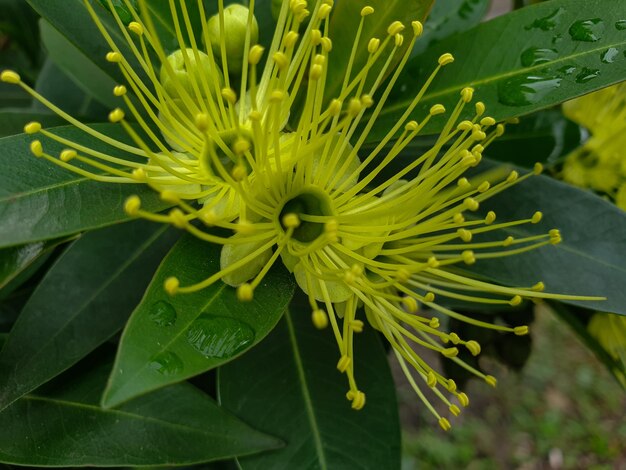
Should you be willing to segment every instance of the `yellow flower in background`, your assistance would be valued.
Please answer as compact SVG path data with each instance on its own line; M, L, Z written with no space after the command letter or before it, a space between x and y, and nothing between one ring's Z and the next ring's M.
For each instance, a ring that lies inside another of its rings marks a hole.
M612 371L623 387L626 387L626 376L623 371L626 370L626 317L614 314L599 312L593 315L587 327L589 334L596 339L605 351L614 359L622 364L622 370L614 369Z
M569 183L583 187L587 187L610 196L619 208L626 209L626 84L618 84L567 102L562 107L567 117L588 129L591 135L585 144L568 155L563 165L562 178Z
M291 273L309 299L313 323L320 329L330 325L339 349L337 368L347 376L352 407L359 410L366 404L365 392L358 387L352 346L367 322L386 337L415 392L447 431L451 423L432 405L427 393L439 399L456 416L470 400L454 383L427 364L416 349L422 346L449 358L493 386L496 381L457 358L461 346L477 356L482 348L477 341L446 331L442 321L449 317L486 328L526 335L527 326L513 328L478 321L446 308L448 301L517 305L525 299L569 297L545 292L543 283L513 288L479 280L462 268L482 260L514 255L561 241L559 230L520 239L498 234L501 229L541 222L541 211L522 220L497 222L495 212L478 215L482 202L533 175L499 170L467 177L466 172L480 164L483 151L505 128L486 115L483 103L475 102L472 120L459 119L474 98L472 88L463 89L452 111L437 103L418 121L409 119L437 74L455 59L445 53L402 116L372 151L363 147L422 31L422 23L391 23L382 37L364 37L363 30L375 10L364 6L343 83L337 95L326 100L326 76L333 63L332 40L328 35L333 0L281 2L273 43L267 51L257 44L258 27L254 15L254 3L224 7L220 0L218 14L210 19L198 2L203 37L194 37L185 2L178 2L183 15L174 14L179 51L165 52L143 0L138 11L124 1L133 21L124 23L110 0L106 1L126 42L122 48L104 26L88 0L84 4L111 49L106 59L118 65L127 81L113 89L128 112L115 108L109 120L124 127L135 145L119 142L72 118L24 84L16 72L4 71L1 79L19 85L79 129L133 157L104 154L59 137L32 122L24 128L28 134L40 133L67 146L58 157L48 154L39 139L30 144L33 153L67 169L99 181L148 184L176 208L162 215L144 211L139 197L131 197L124 206L129 215L175 225L208 242L222 244L221 271L195 285L181 285L173 272L164 287L172 296L196 292L220 280L236 288L240 301L249 301L271 267L280 261ZM447 115L446 122L432 149L390 169L428 122ZM353 66L360 47L367 48L367 61L361 69ZM216 235L214 227L232 230L231 236Z

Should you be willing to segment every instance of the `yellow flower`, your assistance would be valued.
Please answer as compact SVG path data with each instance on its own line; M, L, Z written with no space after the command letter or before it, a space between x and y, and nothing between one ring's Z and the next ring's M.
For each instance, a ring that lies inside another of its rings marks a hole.
M626 146L626 84L618 84L567 102L563 106L565 115L589 130L591 135L585 144L568 155L563 165L562 178L572 184L608 194L622 209L626 210L626 154L623 150Z
M469 403L468 397L422 359L415 347L425 347L455 361L493 386L497 381L456 358L461 346L478 356L480 343L444 330L439 320L449 317L487 328L527 335L528 326L513 328L474 320L445 307L448 299L487 304L517 305L526 299L566 297L543 292L543 283L514 289L479 280L457 268L485 259L514 255L562 241L558 230L523 238L483 236L512 226L541 222L540 211L523 220L496 222L496 214L477 215L482 202L533 175L498 170L467 178L466 171L480 164L483 151L505 128L486 115L484 104L476 102L472 120L459 120L474 98L472 88L462 89L457 106L448 111L438 103L418 122L409 118L439 71L454 60L452 54L442 54L429 77L395 125L372 151L363 147L423 28L420 22L390 24L383 38L361 36L375 9L364 6L343 82L337 95L325 102L326 76L333 59L332 40L328 35L332 0L282 2L272 45L267 52L253 41L253 4L246 18L248 28L241 28L241 13L236 20L237 41L245 34L242 53L227 51L228 33L226 10L219 1L217 37L211 33L202 7L203 41L193 37L184 1L180 20L190 38L188 45L179 31L180 51L167 57L145 8L126 28L109 3L127 43L149 81L145 84L98 19L89 2L84 2L112 50L107 57L119 65L128 83L115 89L147 137L126 121L121 109L113 110L110 119L123 125L137 146L122 144L69 117L25 85L14 72L3 72L2 80L17 83L83 131L140 158L137 162L97 153L68 141L59 161L44 152L37 140L33 145L34 153L73 171L104 181L147 183L176 207L165 215L145 212L138 197L128 199L125 210L131 215L172 224L204 240L223 245L220 272L195 285L181 285L176 277L169 277L164 287L172 296L197 291L221 280L236 287L240 301L249 301L271 267L281 260L308 297L314 325L320 329L330 325L339 349L337 368L347 376L352 407L361 410L366 400L354 374L353 344L366 321L388 339L413 389L446 431L451 423L437 411L419 385L420 381L456 415ZM432 148L387 176L386 172L430 120L447 114L447 122ZM353 67L362 43L369 54L362 69ZM140 113L125 91L130 87L144 108ZM26 131L58 138L31 122ZM214 234L212 227L231 229L235 234L227 237ZM87 171L73 160L105 172L105 176ZM231 57L241 58L241 67L228 65ZM144 116L162 135L153 133ZM242 70L236 81L229 73ZM267 63L258 71L264 55Z
M626 388L626 376L623 371L626 370L626 317L613 314L598 312L593 315L587 327L590 335L595 338L609 355L622 365L622 370L614 369L613 372L624 388Z

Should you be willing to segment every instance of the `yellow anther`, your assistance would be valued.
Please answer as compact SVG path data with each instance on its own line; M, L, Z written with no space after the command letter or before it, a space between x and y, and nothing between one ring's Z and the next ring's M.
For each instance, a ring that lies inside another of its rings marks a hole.
M405 126L405 130L409 132L414 132L418 130L418 125L417 121L411 120L413 121L409 121Z
M126 95L127 91L127 90L126 86L122 85L119 85L114 87L113 92L115 96L120 97Z
M127 215L132 216L136 216L141 208L141 199L136 195L132 195L126 199L124 206L124 210Z
M283 216L281 222L284 227L288 229L292 228L293 229L299 227L301 223L300 219L297 214L293 213L288 213Z
M518 179L519 175L517 171L514 170L510 172L506 180L508 183L512 183L516 181Z
M348 114L352 116L356 116L357 115L362 111L363 107L360 100L355 98L351 98L349 102L348 107Z
M41 124L38 122L30 122L24 126L24 132L27 134L34 134L39 132L42 128Z
M362 8L360 13L362 17L368 16L374 13L374 8L370 6L366 6Z
M109 113L109 121L113 123L117 123L123 120L125 116L125 115L122 109L118 108Z
M166 292L170 295L175 295L178 291L180 284L179 280L175 277L168 277L164 283L164 288Z
M463 407L465 407L469 406L469 399L467 395L463 392L461 392L456 395L459 402Z
M503 242L503 246L509 246L513 243L514 239L514 237L509 235L510 236L507 236Z
M30 150L32 154L36 157L40 157L43 156L43 148L41 143L39 140L35 140L31 142L30 146Z
M484 221L486 225L489 225L493 223L496 219L496 213L493 211L489 211L486 216Z
M472 234L469 230L460 228L462 229L457 229L457 235L465 242L470 242L472 239Z
M538 211L534 213L531 219L531 223L535 224L539 223L542 219L543 215L542 212Z
M329 53L332 49L332 40L328 37L324 37L321 40L322 51Z
M248 117L250 120L251 121L256 122L260 122L261 121L263 116L261 112L257 110L254 110L249 113Z
M147 175L144 169L142 168L137 168L132 171L132 178L136 180L136 181L143 182L147 181Z
M497 385L497 379L494 377L490 375L486 375L484 378L485 382L491 386L494 387L498 386Z
M454 332L453 332L449 334L447 339L456 345L460 343L461 341L460 337Z
M238 300L244 302L248 302L253 300L254 294L254 289L251 284L245 283L237 287L236 292Z
M440 426L444 431L448 431L451 429L451 425L448 419L442 417L440 418L439 418L438 422Z
M472 148L472 152L481 154L480 153L484 152L485 148L483 145L479 144L475 144ZM479 130L479 128L480 127L476 126L476 129Z
M461 95L463 102L468 103L473 99L474 89L470 87L466 87L461 90Z
M371 38L368 43L368 52L371 54L375 54L377 51L380 45L380 39L376 38Z
M139 23L134 21L130 23L129 22L128 28L130 31L139 36L143 35L144 31L144 30L143 26Z
M515 335L520 336L524 336L529 334L529 327L526 325L522 326L519 326L514 328L513 331Z
M471 135L471 138L477 141L480 141L485 139L486 137L486 133L482 131L478 130L474 130Z
M522 301L522 297L519 295L515 295L514 298L513 296L509 302L509 304L512 306L516 306L520 305Z
M328 221L324 224L324 228L325 232L330 233L334 233L338 231L339 229L339 223L334 219Z
M438 329L440 325L440 322L438 318L434 317L429 320L429 326L434 329Z
M496 122L494 118L490 117L485 117L481 119L480 124L483 126L492 126L496 124Z
M432 303L435 299L435 294L431 292L428 292L424 297L423 302L428 303Z
M498 137L499 137L503 135L505 131L505 129L504 125L500 124L499 123L496 127L496 131L495 135Z
M473 124L471 121L465 120L463 121L462 121L457 125L457 129L463 131L471 131L473 128Z
M418 37L422 35L423 31L423 24L419 21L412 21L411 24L413 31L415 37Z
M479 208L479 202L474 199L475 198L469 197L464 199L463 204L465 207L471 211L477 211Z
M357 410L361 410L365 405L366 401L366 397L364 393L360 391L357 391L352 402L352 406L351 404L352 409Z
M559 230L557 229L551 229L549 233L550 239L550 243L553 244L559 244L562 240L562 238Z
M480 344L476 341L474 340L470 340L465 343L465 346L470 352L473 356L478 356L481 352L481 348Z
M397 48L401 47L404 41L404 37L400 34L396 34L394 38L394 43Z
M462 166L471 166L477 163L477 159L472 153L468 152L462 154L461 162L460 162ZM459 181L463 180L468 181L464 178L461 178ZM469 186L469 183L468 184L464 186Z
M220 220L219 218L213 209L211 209L205 210L207 209L200 211L200 218L204 224L209 225L207 226L215 225Z
M176 208L170 211L168 215L171 223L176 227L180 229L183 229L187 227L188 223L184 213L180 209Z
M360 333L363 331L364 327L364 322L360 320L354 320L350 322L350 326L355 333Z
M374 101L370 94L363 94L361 97L361 104L366 108L370 108L372 105L373 107Z
M479 116L483 115L486 109L485 104L482 102L477 102L475 105L476 114Z
M411 273L407 270L403 268L401 268L397 270L395 274L395 278L399 283L403 284L407 282L410 278L411 277Z
M113 63L117 63L121 62L123 58L121 54L118 52L114 52L112 51L107 53L105 57L107 61Z
M431 107L429 112L431 116L433 116L445 113L445 107L441 104L436 104Z
M471 265L475 263L476 259L473 251L471 250L464 250L461 255L463 260L467 265Z
M299 38L299 34L294 31L290 31L285 35L284 40L284 47L288 49L293 48Z
M449 408L450 412L455 416L459 416L461 412L460 408L458 406L454 405L450 405Z
M232 105L234 105L237 101L237 97L236 93L233 89L229 88L223 88L221 91L221 95L226 101Z
M322 77L323 72L323 68L321 65L315 64L313 65L312 65L310 69L309 78L312 80L317 80Z
M310 39L313 45L316 46L320 44L321 42L321 38L323 37L322 32L318 29L313 29L310 33Z
M436 387L437 383L437 378L435 373L431 370L427 374L426 378L426 382L429 387L432 388Z
M161 191L160 196L161 200L162 200L169 203L176 204L180 202L180 198L179 197L174 191L165 189L167 190L165 190Z
M75 150L71 149L67 149L62 151L60 155L60 159L64 162L68 162L77 157L77 153Z
M405 26L399 21L393 21L389 26L387 30L387 32L390 36L394 36L402 32L405 28Z
M444 53L439 57L438 62L440 66L444 66L454 62L454 58L452 54L450 53Z
M248 60L251 65L257 65L260 61L262 57L264 52L264 48L259 45L255 45L250 48L249 56L248 54Z
M279 90L275 90L271 93L270 97L270 101L274 103L279 103L283 101L284 100L286 95L284 91Z
M440 264L436 257L432 256L428 258L427 263L428 267L432 268L436 268L440 266Z
M318 17L321 21L322 20L326 19L329 15L332 9L331 5L325 4L321 5L318 11Z
M450 392L454 392L457 390L457 386L456 382L452 379L448 379L446 386L447 390Z
M11 84L19 84L21 80L21 78L19 74L13 71L9 70L6 70L1 73L0 74L0 81Z
M312 312L312 321L315 328L319 329L323 329L327 327L329 323L328 314L327 316L326 312L320 309L317 309Z
M337 369L344 374L352 362L350 357L346 355L345 355L340 358L340 359L337 364Z
M250 151L251 147L251 146L250 142L246 139L242 137L238 137L233 144L232 147L233 152L237 155L242 155Z
M531 290L535 291L540 292L544 291L545 287L545 285L542 281L538 282L533 286L532 286Z
M533 171L535 175L540 175L543 171L543 165L540 163L538 162L534 164Z
M402 303L403 305L405 310L409 313L415 313L418 311L419 307L416 299L410 296L406 296L402 298Z
M202 132L206 132L208 130L210 122L210 119L207 113L199 113L194 117L194 122L198 130Z
M273 54L272 58L279 70L283 70L284 69L288 66L289 62L289 60L286 55L282 52L277 52Z
M237 164L232 168L231 173L231 175L235 181L243 181L246 177L248 173L246 166L242 164Z
M442 355L443 355L448 358L452 358L458 356L459 351L457 347L453 347L449 348L445 348L441 350Z
M457 181L457 185L462 188L466 188L466 187L470 186L470 184L467 178L463 177ZM471 154L467 154L473 159L474 158Z
M246 220L239 220L235 226L235 232L240 233L243 235L252 235L256 230L254 226L255 225L251 223Z

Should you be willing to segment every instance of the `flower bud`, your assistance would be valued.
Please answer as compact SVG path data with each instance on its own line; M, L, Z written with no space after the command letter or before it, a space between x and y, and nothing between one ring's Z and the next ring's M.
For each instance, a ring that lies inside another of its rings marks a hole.
M221 39L220 30L220 18L219 14L212 16L208 21L207 27L210 41L213 52L217 58L221 58L222 50L220 41L224 41L225 50L227 58L228 72L236 74L241 72L244 56L246 36L248 33L248 25L249 9L239 4L232 4L224 9L224 25L225 33ZM250 31L250 44L251 46L257 43L259 33L257 19L253 15Z
M161 84L172 99L178 99L183 98L182 93L183 88L192 98L196 97L196 92L194 88L198 90L203 97L207 97L207 89L213 96L215 88L212 75L216 76L221 88L223 81L223 76L220 70L214 63L206 53L188 48L184 51L178 50L168 56L167 61L172 70L168 70L168 66L162 65L160 72L160 80Z

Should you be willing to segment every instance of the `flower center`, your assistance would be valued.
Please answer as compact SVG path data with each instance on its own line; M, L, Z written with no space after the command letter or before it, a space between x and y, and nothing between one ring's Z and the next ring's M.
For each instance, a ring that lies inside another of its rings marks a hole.
M330 197L324 192L317 188L311 187L301 191L294 197L287 200L279 214L279 222L283 230L288 230L283 221L285 216L292 214L296 215L301 222L293 231L292 237L296 240L303 243L311 243L324 233L324 222L321 218L326 217L330 217L334 215L333 205Z

